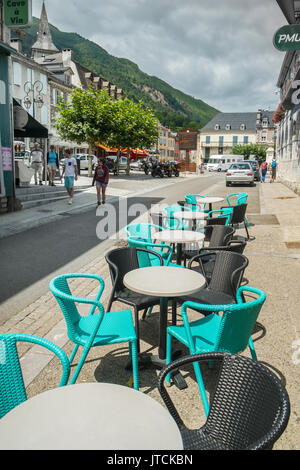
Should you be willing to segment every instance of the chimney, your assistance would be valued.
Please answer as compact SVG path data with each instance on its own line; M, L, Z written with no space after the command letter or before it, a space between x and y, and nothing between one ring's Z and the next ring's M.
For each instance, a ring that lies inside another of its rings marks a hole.
M74 60L73 59L74 53L72 49L63 49L62 52L62 59L64 66L70 66L70 62Z
M22 53L22 41L19 39L11 39L11 42L10 43L12 48L14 48L17 52Z

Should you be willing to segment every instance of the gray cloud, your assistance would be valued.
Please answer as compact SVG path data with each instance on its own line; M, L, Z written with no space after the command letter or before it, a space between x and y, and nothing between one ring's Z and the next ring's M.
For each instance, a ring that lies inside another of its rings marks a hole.
M284 54L276 50L272 43L273 36L277 29L286 22L275 0L184 0L154 0L150 2L145 0L111 0L105 3L89 0L84 3L80 0L64 0L62 12L61 0L47 0L46 6L50 22L62 30L75 32L95 42L115 56L128 58L134 62L146 73L157 76L176 88L208 103L223 111L254 111L259 107L274 109L277 105L276 84ZM33 12L36 17L40 15L42 0L33 0Z

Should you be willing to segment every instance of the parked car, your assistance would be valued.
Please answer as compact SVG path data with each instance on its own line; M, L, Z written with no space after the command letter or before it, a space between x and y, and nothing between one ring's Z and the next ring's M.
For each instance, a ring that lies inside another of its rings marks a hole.
M252 168L252 167L248 161L244 161L236 163L235 163L230 166L226 173L226 186L230 186L231 184L238 183L248 183L249 185L253 185L254 183L254 172Z
M142 163L142 161L132 161L130 164L130 169L138 171L141 171L143 166Z
M248 160L254 172L254 180L256 181L260 181L259 169L259 165L257 161L255 160Z
M80 162L80 170L88 170L88 163L89 155L87 154L74 154L73 156L77 161L79 158ZM98 158L94 155L92 155L92 169L93 171L98 162Z
M116 176L117 172L117 156L115 155L107 155L106 158L107 165L109 169L109 171L115 174ZM126 171L127 169L127 157L121 156L119 160L119 171Z

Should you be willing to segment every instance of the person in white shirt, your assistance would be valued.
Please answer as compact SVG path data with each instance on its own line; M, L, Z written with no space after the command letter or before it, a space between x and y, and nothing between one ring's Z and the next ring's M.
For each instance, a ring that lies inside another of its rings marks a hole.
M65 187L70 197L69 202L69 204L72 204L73 200L74 190L74 178L76 182L77 180L78 172L76 159L71 155L71 151L69 149L66 149L65 152L66 159L65 157L63 165L62 177L64 176Z
M31 153L31 166L34 171L34 176L35 184L36 186L38 182L37 180L39 176L39 184L42 185L42 179L43 161L43 157L44 159L43 153L38 143L36 143L34 147L34 149Z

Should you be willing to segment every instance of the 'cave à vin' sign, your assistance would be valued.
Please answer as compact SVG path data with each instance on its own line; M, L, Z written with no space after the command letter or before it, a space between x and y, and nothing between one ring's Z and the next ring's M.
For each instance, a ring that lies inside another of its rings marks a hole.
M30 27L32 24L32 0L4 0L4 21L6 26L10 28L14 28L19 29Z

